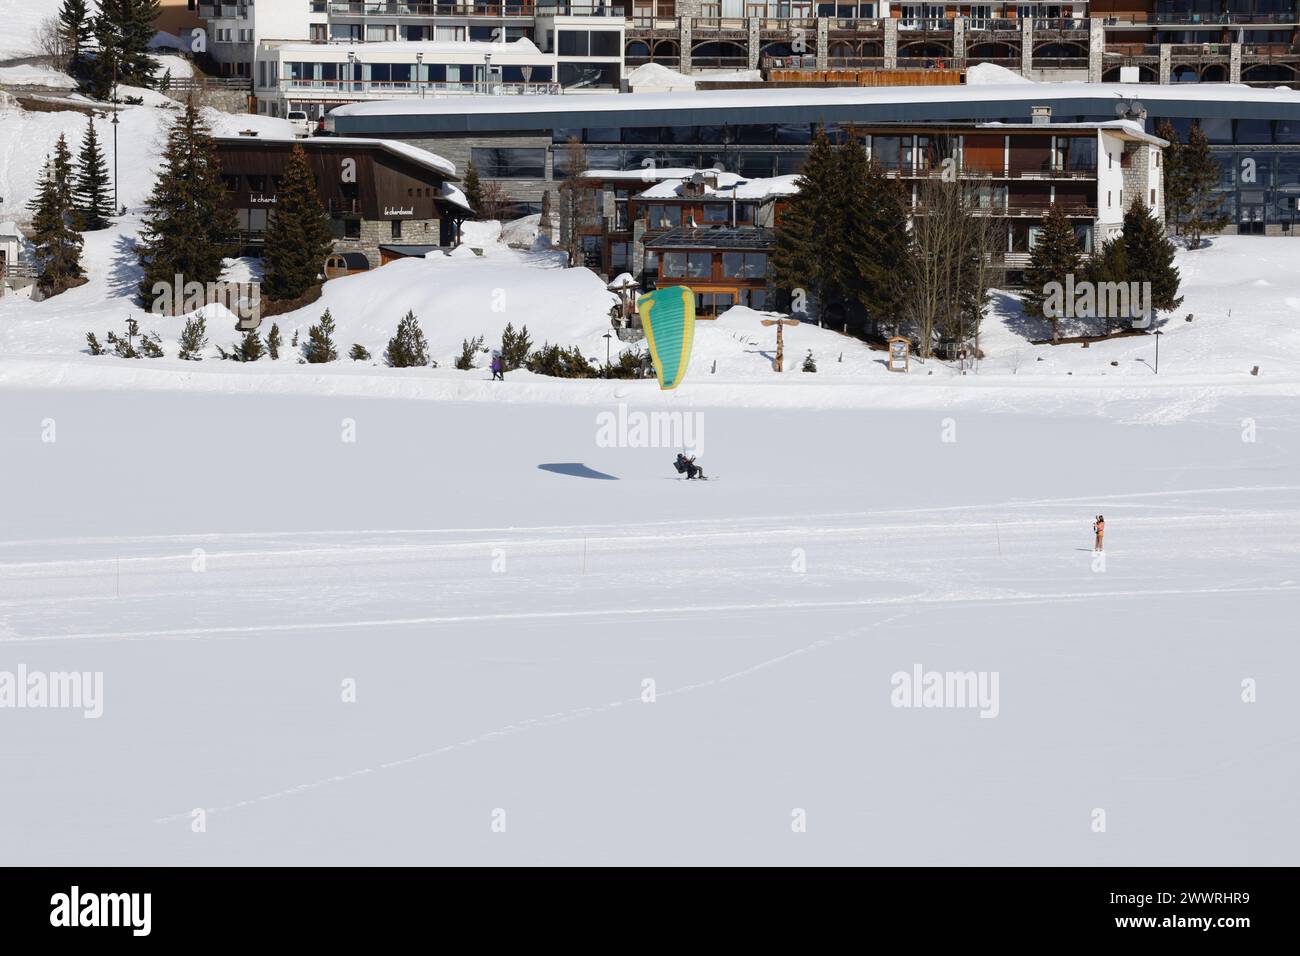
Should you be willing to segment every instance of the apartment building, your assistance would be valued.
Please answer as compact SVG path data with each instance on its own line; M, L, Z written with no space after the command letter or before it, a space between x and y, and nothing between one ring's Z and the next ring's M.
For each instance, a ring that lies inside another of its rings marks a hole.
M1124 212L1139 195L1158 217L1163 214L1162 151L1167 142L1144 131L1140 120L1053 123L1045 107L1032 122L1015 124L889 124L867 127L839 127L831 132L836 138L855 137L888 176L900 180L913 215L924 216L925 182L940 175L946 161L968 187L976 213L997 220L1002 260L1013 277L1026 266L1050 207L1059 206L1071 221L1083 251L1090 253L1122 232ZM697 313L707 319L737 304L762 309L769 303L768 262L783 208L798 189L798 176L748 177L718 169L661 171L649 182L642 168L622 171L589 171L580 178L588 197L582 205L581 244L587 265L608 277L628 271L647 290L661 283L687 285L697 293Z
M245 254L260 255L269 216L274 213L285 164L295 144L304 148L332 227L334 253L362 255L371 268L398 257L412 244L424 252L436 248L450 248L458 243L460 223L471 215L453 164L440 157L406 144L374 139L330 137L293 141L241 135L215 138L227 206L236 212L241 248Z

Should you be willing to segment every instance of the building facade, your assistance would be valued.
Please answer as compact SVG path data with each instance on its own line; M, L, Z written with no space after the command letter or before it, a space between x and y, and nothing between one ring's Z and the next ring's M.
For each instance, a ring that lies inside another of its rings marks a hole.
M426 249L455 247L459 239L459 224L471 215L463 193L454 185L458 180L455 167L440 157L404 144L367 139L317 138L305 140L274 140L249 135L215 138L227 205L235 211L239 227L239 240L244 254L260 255L269 219L273 217L285 164L294 145L303 147L316 179L318 193L329 216L335 253L361 253L372 268L380 265L404 246L415 245Z
M1194 122L1208 134L1211 151L1224 170L1219 195L1232 232L1285 236L1300 236L1300 92L1211 85L1028 84L1024 85L883 89L780 89L749 92L712 91L596 98L545 96L529 99L527 111L512 109L504 98L354 105L335 110L329 121L339 134L399 138L446 156L462 168L473 160L481 174L498 180L523 212L538 212L543 194L565 179L576 143L589 170L720 169L753 179L799 173L816 129L871 128L884 124L965 125L995 122L1010 126L1030 124L1034 106L1050 107L1053 124L1112 122L1124 112L1145 113L1144 132L1153 135L1166 119L1183 142Z
M1081 0L1071 3L922 3L783 0L552 0L409 2L398 0L250 0L197 2L197 13L207 21L212 55L225 74L252 77L260 45L282 42L343 43L450 41L506 42L525 37L558 57L557 83L574 91L614 91L628 71L651 62L688 74L776 67L807 70L936 68L959 70L981 63L993 63L1038 80L1127 81L1149 83L1236 82L1267 87L1300 81L1300 8L1295 0Z

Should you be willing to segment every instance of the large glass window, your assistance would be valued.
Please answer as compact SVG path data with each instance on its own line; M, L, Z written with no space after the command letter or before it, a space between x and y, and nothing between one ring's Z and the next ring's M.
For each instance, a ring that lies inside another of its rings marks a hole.
M1237 119L1236 124L1236 131L1235 142L1239 144L1268 144L1272 142L1272 122L1268 120L1254 119Z
M687 278L712 278L712 252L689 252L687 256Z
M673 278L686 276L687 256L686 252L663 252L661 259L662 263L661 270L663 276Z
M1068 144L1066 154L1066 168L1071 171L1080 172L1095 172L1097 164L1097 140L1093 137L1071 137L1066 140Z
M681 224L681 210L678 205L652 204L647 208L647 228L653 230L661 230L674 228Z
M729 222L730 218L730 205L723 203L710 203L703 206L703 221L708 224L724 224Z
M762 278L766 276L767 266L767 253L742 252L733 251L722 253L723 276L729 278Z
M590 35L590 55L594 57L620 57L621 54L618 31L592 31Z
M565 88L618 88L620 80L620 64L616 63L564 62L559 65L559 82Z
M546 149L541 147L535 148L512 147L506 148L473 147L471 151L471 160L482 177L498 179L545 179Z
M871 136L871 156L880 166L887 170L897 170L900 166L902 155L902 139L897 136Z
M590 44L588 31L580 31L560 30L558 36L558 55L563 56L579 56L584 57L590 55Z

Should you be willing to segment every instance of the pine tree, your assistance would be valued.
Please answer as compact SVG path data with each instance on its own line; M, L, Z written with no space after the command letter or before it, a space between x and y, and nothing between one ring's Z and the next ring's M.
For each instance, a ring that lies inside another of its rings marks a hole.
M74 73L78 69L93 32L93 23L87 8L87 0L63 0L58 16L60 33L69 57L69 71Z
M834 268L831 253L836 247L835 225L839 219L837 185L841 166L823 130L819 128L804 164L803 171L796 182L798 190L782 213L772 260L773 281L778 289L792 298L792 308L807 307L806 302L800 302L799 291L812 298L818 309L825 309L835 291L838 273Z
M106 161L99 144L92 115L88 121L87 133L83 139L79 159L74 191L74 202L79 228L85 231L95 231L109 227L114 210L111 202L109 176Z
M254 362L261 358L266 352L262 341L255 329L249 329L245 334L239 345L234 348L234 357L241 362Z
M225 191L220 179L220 169L211 135L191 101L169 131L161 169L147 205L138 256L145 273L139 287L144 308L151 310L156 296L154 286L161 283L170 288L177 275L185 282L214 283L221 275L223 257L233 251L237 224L234 212L225 205Z
M349 352L349 357L354 361L370 361L372 357L368 350L358 343L354 343Z
M320 364L336 361L339 357L333 338L335 326L330 310L326 309L321 318L319 324L310 326L308 332L308 340L304 348L305 358L309 364Z
M1204 232L1220 232L1231 221L1222 211L1223 195L1218 191L1222 170L1209 148L1208 139L1198 124L1193 124L1187 145L1180 150L1181 156L1180 162L1183 187L1185 191L1185 210L1184 229L1190 240L1190 247L1194 249L1201 245Z
M1180 281L1179 271L1173 264L1176 250L1173 243L1166 235L1163 226L1138 195L1125 215L1123 239L1128 282L1151 283L1150 307L1155 311L1171 311L1181 305L1182 297L1178 296Z
M801 367L801 371L807 373L813 373L817 372L817 367L811 350L809 349Z
M281 333L276 323L273 323L267 337L266 343L269 355L272 360L278 360L282 341Z
M95 33L103 54L105 38L111 42L117 69L117 82L139 87L153 87L154 81L153 73L157 63L151 56L149 45L155 34L153 24L160 12L160 0L100 0L100 14L97 19Z
M483 199L482 186L478 172L472 160L467 167L462 187L468 204L473 213L474 218L481 218Z
M208 339L206 333L206 320L200 314L186 320L179 341L179 350L178 357L183 360L192 361L201 361L203 350L208 346Z
M266 271L261 290L270 300L296 299L315 283L332 244L328 218L320 200L314 175L302 146L295 144L284 168L284 182L277 190L274 210L265 234L264 259Z
M392 367L424 367L430 364L427 342L423 332L413 311L409 311L400 321L396 334L389 342L385 351L385 362Z
M32 212L32 239L40 272L36 285L44 297L56 295L77 284L85 274L80 264L83 241L75 226L76 213L73 207L72 162L65 138L60 135L53 158L47 160L38 183L36 195L28 205Z
M94 58L85 72L83 83L86 91L96 99L107 102L114 93L114 88L120 77L121 69L120 59L121 55L117 43L117 33L112 21L101 14L91 20L91 33L96 49Z
M1025 271L1024 278L1025 291L1023 296L1024 310L1027 315L1048 319L1051 325L1053 341L1059 337L1059 314L1048 314L1044 307L1049 294L1046 286L1054 282L1064 289L1069 275L1080 277L1081 252L1076 235L1061 205L1053 202L1045 219L1032 253L1029 266Z
M554 226L554 212L552 204L552 194L550 190L544 190L542 199L539 220L539 231L548 243L552 241Z
M1185 148L1178 139L1177 133L1170 121L1166 119L1160 122L1157 131L1159 137L1168 141L1170 145L1164 149L1161 155L1162 171L1162 181L1165 204L1165 219L1167 227L1177 235L1181 230L1181 223L1188 199L1188 190L1185 157Z
M483 336L478 336L472 339L464 339L460 356L454 361L454 367L459 370L472 370L475 366L475 358L478 353L483 350Z
M838 298L856 302L873 317L879 318L897 314L902 306L903 277L909 250L905 197L897 181L886 176L879 166L869 160L861 143L854 137L836 149L839 165L836 185L835 220L830 232L826 252L834 295Z
M501 353L503 372L513 371L524 367L532 347L532 341L525 324L517 333L514 329L512 323L508 323L502 334L501 345Z

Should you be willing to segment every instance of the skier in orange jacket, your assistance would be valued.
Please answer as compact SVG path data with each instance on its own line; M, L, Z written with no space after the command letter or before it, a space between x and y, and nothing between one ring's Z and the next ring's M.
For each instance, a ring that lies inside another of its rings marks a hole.
M1094 551L1103 551L1104 525L1104 516L1098 515L1094 523L1095 544Z

